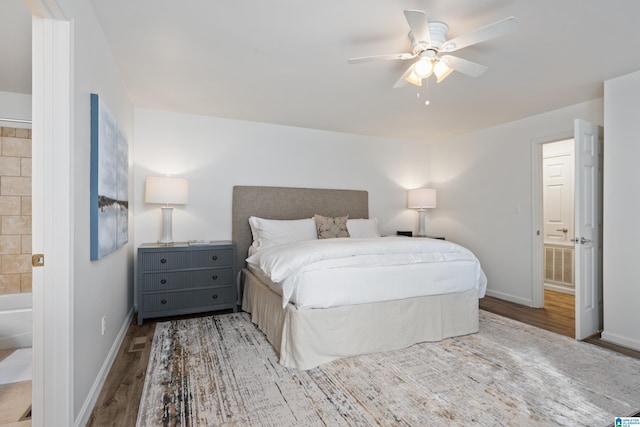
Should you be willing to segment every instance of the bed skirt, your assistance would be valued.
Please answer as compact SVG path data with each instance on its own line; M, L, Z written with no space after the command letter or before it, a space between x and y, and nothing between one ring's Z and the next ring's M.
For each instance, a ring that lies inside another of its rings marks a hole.
M479 313L477 289L472 289L464 292L322 309L300 309L291 303L282 309L282 298L245 268L242 309L251 313L251 320L263 332L278 354L280 364L286 367L307 370L336 359L364 354L405 348L416 343L428 341L439 341L446 338L474 333L479 331Z

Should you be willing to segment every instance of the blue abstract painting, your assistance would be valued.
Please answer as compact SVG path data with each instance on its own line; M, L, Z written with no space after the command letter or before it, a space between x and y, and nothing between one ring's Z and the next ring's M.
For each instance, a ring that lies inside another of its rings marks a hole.
M128 242L128 144L126 136L118 126L112 114L97 94L91 94L91 197L90 218L91 260L98 260L121 247Z

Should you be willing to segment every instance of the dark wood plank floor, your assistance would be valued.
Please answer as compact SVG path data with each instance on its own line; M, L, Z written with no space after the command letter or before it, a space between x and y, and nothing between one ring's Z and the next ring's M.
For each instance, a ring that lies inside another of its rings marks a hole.
M135 315L108 375L87 425L95 427L123 427L136 425L137 415L146 373L156 321L147 319L141 326L137 325Z
M545 290L545 307L540 309L536 308L532 308L487 296L480 300L480 307L481 309L548 330L573 338L575 337L575 309L574 296L563 293Z
M135 426L138 408L141 397L156 321L152 319L146 320L143 325L137 326L135 316L129 328L87 425L91 427L118 427ZM545 309L535 309L490 297L482 298L479 308L567 336L574 337L575 312L573 296L545 290ZM597 335L585 341L623 353L640 359L640 352L602 342Z

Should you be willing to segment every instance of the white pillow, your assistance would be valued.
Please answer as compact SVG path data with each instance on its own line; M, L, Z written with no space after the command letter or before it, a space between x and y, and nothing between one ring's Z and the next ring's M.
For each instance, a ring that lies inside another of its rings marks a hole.
M281 244L309 240L313 240L317 239L316 221L312 218L296 220L274 220L261 218L251 216L249 222L253 237L252 249L257 250Z
M381 237L377 224L377 218L371 219L348 219L346 224L350 237L355 238L364 238Z

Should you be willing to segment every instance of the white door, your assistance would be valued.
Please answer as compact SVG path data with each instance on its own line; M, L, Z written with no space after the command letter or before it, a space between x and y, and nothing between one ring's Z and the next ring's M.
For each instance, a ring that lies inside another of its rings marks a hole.
M568 140L545 144L543 148L543 231L545 244L568 245L573 245L574 227L574 198L573 194L574 146L574 140Z
M602 140L602 129L598 126L576 118L574 123L575 145L575 232L574 240L575 246L575 273L576 339L583 339L594 334L602 329L602 300L601 241L600 235L602 213L600 208L601 184L600 152Z

